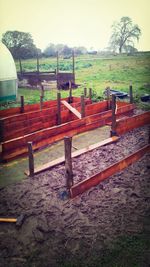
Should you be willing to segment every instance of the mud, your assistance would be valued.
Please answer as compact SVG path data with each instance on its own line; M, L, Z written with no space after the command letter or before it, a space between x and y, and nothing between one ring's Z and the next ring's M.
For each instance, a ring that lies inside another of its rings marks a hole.
M16 217L21 214L25 214L25 218L21 227L17 228L15 224L0 223L0 266L54 266L62 266L64 259L70 261L76 258L81 258L86 262L93 249L97 254L106 247L111 245L113 240L122 235L131 235L139 233L149 226L147 224L147 219L149 215L150 200L149 187L150 165L149 155L147 153L144 157L129 167L104 181L98 185L72 200L66 198L64 193L65 189L64 163L50 170L35 176L34 178L28 178L18 183L0 189L0 217ZM117 143L105 146L73 159L73 163L74 183L78 182L104 169L110 165L141 148L148 143L148 127L143 127L132 131L121 137Z

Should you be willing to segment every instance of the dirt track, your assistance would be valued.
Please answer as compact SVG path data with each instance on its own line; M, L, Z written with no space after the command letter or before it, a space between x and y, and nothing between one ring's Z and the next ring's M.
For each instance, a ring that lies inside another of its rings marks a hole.
M120 235L140 233L145 226L145 222L149 212L149 185L150 165L149 156L147 153L144 157L123 171L113 176L81 195L72 200L62 199L62 193L65 189L64 165L63 164L44 173L37 175L33 178L28 178L21 182L0 189L0 216L17 216L23 213L25 214L25 219L22 225L18 230L14 224L0 224L0 235L1 239L0 248L0 266L53 266L51 267L60 266L60 262L65 258L71 259L75 257L80 257L88 262L88 257L93 249L98 253L106 246L111 246L111 241ZM148 143L148 127L143 127L133 131L121 137L117 144L112 144L92 151L73 160L74 179L75 183L94 174L142 147Z

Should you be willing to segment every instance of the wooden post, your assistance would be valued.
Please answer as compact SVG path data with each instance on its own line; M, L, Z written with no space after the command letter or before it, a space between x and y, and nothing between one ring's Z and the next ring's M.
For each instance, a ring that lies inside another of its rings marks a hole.
M38 84L40 80L39 75L39 56L37 51L37 76Z
M73 102L72 97L72 84L70 80L69 81L69 103L72 103Z
M111 137L116 135L116 96L114 95L112 95L112 118L111 133Z
M20 100L21 104L20 111L22 113L24 113L24 96L20 96Z
M59 72L59 54L57 50L57 71L56 69L58 75Z
M61 93L58 92L57 95L57 125L60 125L61 123Z
M72 69L73 67L73 81L75 84L75 66L74 53L74 49L72 52L72 57L73 61L72 65L73 63Z
M73 185L73 179L72 164L71 150L72 146L72 137L66 137L64 138L65 154L65 169L66 183L67 189L70 189Z
M59 77L58 79L59 73L59 54L57 50L57 63L56 76L57 85L57 89L59 89Z
M85 108L84 95L81 95L81 118L85 117Z
M84 88L84 95L86 98L87 94L87 88Z
M110 108L110 87L107 87L106 89L107 103L108 111Z
M41 94L40 99L40 110L42 110L43 106L43 96Z
M132 85L130 85L129 88L129 92L130 100L130 104L133 104L133 92Z
M92 88L89 88L89 98L92 102Z
M19 57L19 60L20 72L22 75L22 68L21 59Z
M39 75L39 56L37 52L37 72Z
M44 87L45 86L41 85L41 95L44 99Z
M29 161L29 176L34 176L34 159L32 146L32 142L28 142L28 147Z
M3 142L4 140L4 120L2 119L0 119L0 142Z

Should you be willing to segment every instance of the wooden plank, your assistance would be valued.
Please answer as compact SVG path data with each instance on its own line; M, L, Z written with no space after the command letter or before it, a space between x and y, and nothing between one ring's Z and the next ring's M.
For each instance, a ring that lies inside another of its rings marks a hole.
M112 117L111 132L111 136L115 136L116 134L116 96L114 95L112 95Z
M130 100L130 104L134 103L133 102L133 92L132 85L130 85L129 88L129 92Z
M33 148L34 150L62 139L63 139L66 134L74 135L83 132L105 125L110 119L111 121L111 111L107 111L102 113L86 117L80 120L73 121L63 124L59 126L56 126L49 128L30 134L11 140L2 143L2 154L3 160L7 160L27 152L27 150L26 146L27 142L31 142L34 141ZM126 109L123 109L123 111L131 110L131 107L126 106Z
M76 115L80 120L81 118L81 114L74 108L68 103L67 102L63 100L63 101L60 102L67 107L74 115L75 113L75 117Z
M28 142L28 148L29 162L29 176L34 176L34 159L32 146L32 142Z
M66 185L67 189L70 189L73 184L73 179L72 164L72 158L71 154L72 144L72 137L67 137L67 135L64 139L64 144L65 150L64 148L65 152L64 150L65 158L65 171L66 181Z
M144 147L132 154L120 161L112 165L106 169L84 180L79 183L72 186L70 190L71 199L91 188L92 187L97 185L102 181L116 173L124 169L138 160L146 153L150 151L150 145L148 145Z
M3 142L20 136L24 135L43 129L56 125L56 108L52 108L54 109L50 111L48 110L34 112L35 117L33 117L33 114L29 113L24 115L23 118L21 116L21 120L14 120L14 118L0 119L1 122L3 119L4 125L4 130L3 139L0 140L3 141ZM76 117L69 114L69 110L65 110L61 112L61 115L62 123L68 122L68 121L77 119L76 118ZM75 106L80 106L80 103L76 103Z
M115 136L111 137L99 142L92 145L89 145L88 147L78 150L74 152L73 151L72 157L76 157L81 155L90 151L92 151L92 150L105 145L110 144L119 140L119 137Z
M57 94L57 125L60 125L61 123L61 94L59 91Z
M116 130L117 134L121 135L129 131L134 129L135 128L142 127L142 126L150 124L150 111L146 112L142 114L136 115L132 117L122 119L122 120L117 121Z
M21 105L20 110L21 113L24 113L24 96L20 96Z
M105 125L110 119L111 121L111 111L106 111L108 112L105 112L89 116L82 119L69 122L61 125L48 128L23 136L7 141L2 143L2 150L3 160L7 160L27 152L27 142L29 142L34 141L33 146L34 150L62 139L63 139L66 134L74 135L83 132L99 127ZM134 109L132 105L127 105L126 107L122 107L118 110L118 114L122 113L121 112L120 109L124 112L128 112Z
M72 158L78 157L79 156L90 151L92 151L92 150L100 147L106 145L116 142L120 139L118 138L120 137L114 136L113 137L105 139L105 140L99 142L92 145L90 145L82 149L76 151L72 153ZM65 157L63 156L50 162L42 165L36 168L35 167L34 174L38 174L39 173L47 170L53 167L63 163L65 162ZM25 174L29 176L29 171L25 171Z
M12 117L12 115L20 115L20 107L15 107L13 108L6 109L4 110L0 110L0 118ZM24 112L26 113L40 110L40 104L29 104L24 106ZM43 104L43 109L52 108L52 107L57 106L57 100L48 100L50 101L45 101ZM75 103L80 102L80 98L78 97L72 97L73 103ZM88 103L91 102L89 99L86 99L86 100ZM68 98L63 98L63 100L68 100Z
M92 102L92 88L89 88L89 98Z
M84 118L85 116L85 108L84 95L81 95L81 118Z

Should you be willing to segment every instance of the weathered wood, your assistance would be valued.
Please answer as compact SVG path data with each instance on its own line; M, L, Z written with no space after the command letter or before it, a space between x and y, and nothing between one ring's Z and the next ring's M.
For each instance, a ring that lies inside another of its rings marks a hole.
M81 119L81 115L78 111L65 101L61 101L61 103L67 107L74 115L75 113L75 117L76 116L80 119Z
M37 52L37 73L39 78L39 70L40 72L39 67L39 56Z
M41 85L41 95L43 99L44 97L44 87L42 83Z
M20 107L16 107L7 109L4 110L0 110L0 118L12 117L13 116L21 115L20 112ZM37 104L33 104L25 105L24 108L24 112L26 113L30 113L35 112L40 109L40 105L39 103ZM57 105L57 100L51 100L43 102L43 109L48 109L54 107L58 106ZM72 97L73 103L77 103L78 102L79 104L80 100L80 97ZM92 102L88 99L86 99L85 101L86 103L90 103ZM67 98L63 98L63 100L68 100L68 96Z
M45 129L26 135L21 136L21 137L10 140L2 143L3 160L8 160L22 154L27 153L26 147L26 143L29 141L33 141L34 139L34 150L59 140L63 139L65 135L73 135L93 129L107 124L111 119L111 111L106 111L101 113L89 116L82 119L69 122L62 125L57 126ZM121 106L122 107L118 108L117 116L121 116L122 114L126 114L130 112L134 109L134 105L129 104L125 104L123 107L121 102Z
M75 60L74 49L72 52L72 64L73 64L72 66L73 78L75 84Z
M57 50L57 75L59 72L59 55Z
M121 135L129 131L135 129L133 128L138 128L143 126L146 125L150 124L150 111L149 111L147 112L146 112L142 114L136 115L132 117L127 118L123 118L122 120L117 121L116 126L116 130L117 134Z
M57 93L57 125L60 125L61 123L61 93Z
M89 88L89 98L92 102L92 88Z
M69 96L68 103L72 103L73 102L72 93L72 84L70 80L69 81Z
M3 137L4 135L3 141L5 141L11 139L37 131L41 129L43 129L54 126L58 123L57 122L56 117L57 109L58 108L54 107L50 109L42 109L42 111L36 111L29 113L24 113L18 116L19 115L15 115L4 119L0 119L4 121L4 132ZM76 116L72 113L71 115L68 109L63 105L62 104L61 111L61 119L62 123L77 119L76 118ZM80 107L80 103L77 102L72 104L74 106L78 108ZM92 107L88 110L88 114L90 114L90 110L91 110L91 115L93 112ZM88 103L87 101L86 104Z
M84 118L85 116L85 108L84 95L81 95L81 118Z
M40 110L42 110L43 106L43 96L41 94L40 99Z
M87 88L85 86L84 91L84 97L88 96L87 95Z
M134 103L133 102L133 89L131 84L129 87L129 92L130 100L130 104Z
M114 136L113 137L106 139L100 142L96 143L92 145L90 145L82 149L80 149L72 153L72 158L77 157L92 150L102 146L116 142L120 139L118 138L120 137ZM61 157L50 162L45 164L43 164L35 169L34 172L36 174L40 173L41 172L45 171L53 167L65 162L65 157L63 157L65 156ZM29 171L25 171L25 174L29 176Z
M70 194L72 198L73 198L89 189L94 186L98 185L101 181L105 180L105 179L110 177L117 172L118 172L124 169L138 160L146 153L150 151L150 145L148 145L130 155L118 162L112 165L106 169L94 175L89 178L84 180L77 184L73 185L70 189Z
M110 87L107 87L106 90L107 101L108 107L108 111L111 107L110 102Z
M22 66L21 59L19 57L19 62L20 72L22 75Z
M68 190L69 188L70 190L71 186L73 186L73 179L72 164L71 150L72 146L72 138L70 137L65 137L64 139L65 155L65 168L66 184Z
M28 148L29 162L29 176L34 176L34 159L32 146L32 142L28 142Z
M4 140L5 133L4 130L4 120L2 119L0 119L0 142L3 142Z
M22 113L24 113L24 96L20 96L20 100L21 104L20 111Z
M111 132L111 136L115 136L116 134L116 96L114 95L112 95L112 119Z

